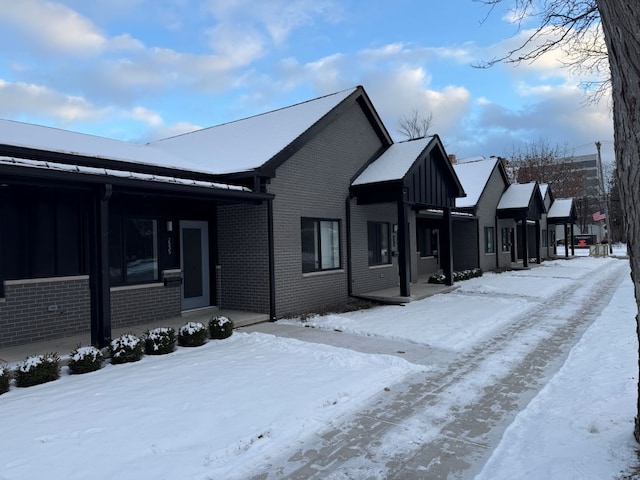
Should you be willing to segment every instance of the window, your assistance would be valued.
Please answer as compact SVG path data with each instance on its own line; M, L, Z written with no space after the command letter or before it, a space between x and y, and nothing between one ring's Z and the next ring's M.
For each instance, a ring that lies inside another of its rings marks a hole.
M371 266L389 264L391 263L390 244L390 224L382 222L368 222L368 264Z
M485 249L485 253L495 253L494 234L494 227L484 227Z
M546 229L542 229L541 233L542 237L542 247L547 247L548 245L547 231Z
M502 248L502 252L509 252L511 247L511 229L507 227L503 228L502 228L501 232Z
M82 194L75 195L35 189L27 189L18 193L17 188L7 187L0 195L0 281L85 274L87 270L86 243L85 227L86 221L85 210L87 202Z
M313 272L340 268L340 229L338 220L325 220L321 219L301 218L302 267L303 273Z
M158 242L157 221L152 219L112 217L110 221L109 242L110 276L112 284L127 284L154 281L158 279L158 253L157 248Z
M437 256L439 247L439 230L437 229L428 228L423 225L417 224L417 247L421 257Z

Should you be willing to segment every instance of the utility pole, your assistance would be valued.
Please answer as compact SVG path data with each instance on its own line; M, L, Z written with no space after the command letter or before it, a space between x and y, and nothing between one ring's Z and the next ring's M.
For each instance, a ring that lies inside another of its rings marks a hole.
M605 212L605 224L607 232L607 240L608 250L612 255L613 251L611 241L611 233L609 219L608 196L605 191L603 169L601 157L601 142L596 140L595 145L597 149L597 161L599 172L599 180L600 194L601 200L604 204Z

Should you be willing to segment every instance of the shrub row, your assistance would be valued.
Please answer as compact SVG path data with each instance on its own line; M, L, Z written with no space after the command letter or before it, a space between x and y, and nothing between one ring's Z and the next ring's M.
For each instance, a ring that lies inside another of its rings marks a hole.
M112 364L119 364L138 361L144 354L153 355L168 354L175 350L176 343L186 347L203 345L209 339L225 339L232 335L234 324L228 317L220 316L213 316L206 327L202 322L188 322L181 326L176 337L175 329L168 327L157 328L147 331L142 339L131 333L122 335L110 342L108 349ZM26 357L13 371L6 365L0 364L0 394L9 391L11 377L15 378L16 387L25 387L45 383L59 378L61 369L60 360L56 352ZM74 374L81 374L98 370L103 366L104 356L101 350L93 346L80 346L71 353L68 361L69 373Z
M453 281L460 281L482 276L483 272L480 268L468 269L470 270L457 271L453 273ZM444 284L446 280L445 274L434 274L429 278L428 283L437 284Z

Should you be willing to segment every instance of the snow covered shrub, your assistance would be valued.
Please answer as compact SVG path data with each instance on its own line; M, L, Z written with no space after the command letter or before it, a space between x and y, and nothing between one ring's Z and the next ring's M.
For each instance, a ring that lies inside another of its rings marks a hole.
M443 274L435 274L429 277L428 283L437 284L444 284L446 279L445 275Z
M178 345L183 346L190 347L203 345L207 340L207 328L200 322L188 322L180 327L178 335Z
M139 361L143 355L143 341L133 334L122 334L119 338L112 340L109 346L109 350L112 364L119 364Z
M211 339L224 339L229 337L232 335L234 326L233 321L227 317L223 316L216 316L218 315L212 317L208 325Z
M104 356L101 351L101 350L93 346L78 346L71 354L68 363L70 373L75 374L79 374L86 373L98 370L102 367Z
M160 327L147 331L145 335L145 353L151 355L158 355L171 353L175 350L176 340L176 334L175 329L168 327Z
M60 359L56 353L49 353L42 355L35 355L28 357L17 366L15 372L16 385L19 387L26 387L40 384L52 381L58 379L60 374Z
M11 372L9 368L5 365L0 365L0 395L7 392L9 389L11 376Z
M480 268L475 268L473 269L453 272L453 278L454 282L466 280L473 278L482 276L483 272ZM444 284L446 280L445 274L434 274L429 278L428 283L437 284Z

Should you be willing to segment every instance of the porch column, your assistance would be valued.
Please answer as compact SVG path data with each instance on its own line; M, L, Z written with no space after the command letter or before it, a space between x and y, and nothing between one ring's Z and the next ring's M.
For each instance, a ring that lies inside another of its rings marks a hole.
M109 183L102 186L95 194L91 218L89 255L90 259L89 271L90 276L91 312L91 344L102 348L109 344L111 340L110 286L108 240L109 201L112 194L112 187Z
M408 218L408 208L405 200L406 194L406 188L402 188L402 197L398 202L397 206L398 210L398 260L400 283L400 296L406 297L410 297L410 244Z
M442 252L440 257L441 267L445 276L445 284L449 286L454 285L453 276L453 259L452 228L452 223L451 208L445 207L443 211L442 234L440 240L440 245Z
M522 228L523 236L522 240L523 244L523 267L528 267L529 258L528 245L528 235L527 220L525 217L522 221Z
M564 228L564 233L565 253L565 258L568 258L569 254L569 236L568 225L566 222L563 224Z
M541 246L541 234L540 221L536 220L535 226L536 240L536 262L537 264L541 264L541 252L540 254Z
M574 231L573 224L571 224L570 234L571 240L571 252L572 256L575 256L575 244Z

